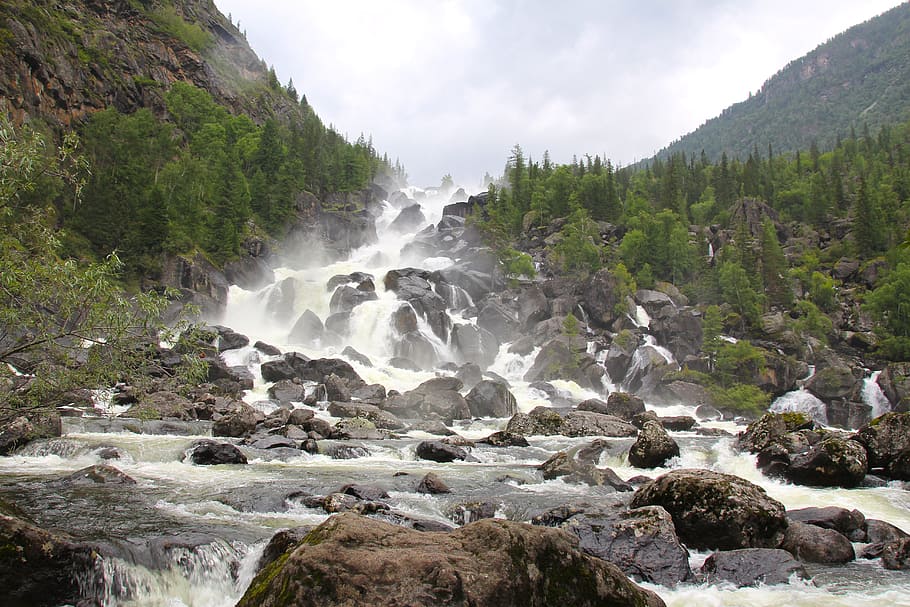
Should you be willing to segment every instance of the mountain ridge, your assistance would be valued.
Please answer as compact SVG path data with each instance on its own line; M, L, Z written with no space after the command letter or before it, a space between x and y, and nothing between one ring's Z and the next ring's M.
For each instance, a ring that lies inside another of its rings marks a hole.
M802 57L793 60L766 81L758 92L729 107L694 130L672 142L642 164L680 152L699 155L703 149L710 160L718 160L722 154L743 159L756 147L765 150L770 144L775 152L791 152L808 149L814 144L825 149L832 148L838 139L850 135L851 129L868 127L874 131L881 126L899 123L910 119L910 53L910 4L904 2L891 10L838 34Z

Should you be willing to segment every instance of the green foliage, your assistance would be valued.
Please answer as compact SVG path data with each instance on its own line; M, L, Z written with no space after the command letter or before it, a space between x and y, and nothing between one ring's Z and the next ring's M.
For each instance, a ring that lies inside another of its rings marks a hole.
M740 340L735 343L723 342L717 352L715 367L715 371L721 385L727 387L739 382L752 382L764 368L766 363L764 353L761 349L754 346L746 340Z
M823 313L812 301L806 300L801 300L795 303L795 309L799 314L798 318L794 321L794 329L802 336L810 335L826 342L833 331L833 323L830 318Z
M718 266L718 283L723 300L728 302L736 313L743 319L752 325L756 324L761 313L763 297L752 285L749 275L740 263L734 260L720 262Z
M563 238L553 248L553 252L559 266L567 273L582 275L595 272L602 266L602 252L599 244L600 236L596 225L590 218L586 210L578 207L570 216L562 231Z
M634 278L623 263L619 262L613 267L612 272L616 282L616 290L618 302L614 311L617 315L630 314L635 314L634 306L631 310L630 307L635 301L631 300L638 288Z
M673 211L665 210L655 214L641 213L628 222L632 229L627 232L620 243L619 254L623 262L636 276L640 283L653 282L642 279L640 273L647 264L655 279L680 282L694 269L694 250L689 241L687 228Z
M117 281L122 265L116 254L109 254L102 262L85 264L61 257L58 236L46 223L50 210L45 203L22 205L23 196L33 192L42 176L79 186L81 162L71 162L76 145L72 139L54 155L45 154L43 139L30 131L16 132L5 120L0 120L0 145L3 161L0 165L0 276L0 363L34 375L23 391L0 391L0 419L16 415L25 408L56 407L62 394L75 388L103 388L122 380L140 384L154 367L156 339L174 335L161 321L169 300L151 291L128 298L122 292ZM202 370L194 357L186 367L198 379ZM170 372L160 367L157 372L163 374Z
M760 258L762 279L769 304L779 306L789 306L793 300L793 293L788 279L787 264L773 224L767 217L762 226L762 232L760 244L761 248L761 254Z
M563 334L569 337L575 337L579 335L579 322L573 313L569 313L564 319L562 324Z
M876 289L867 295L864 307L881 323L876 327L881 339L880 347L884 355L895 360L910 360L910 263L905 252L899 259L898 263L884 278Z
M721 349L724 343L722 338L723 324L720 308L715 305L706 307L702 322L702 333L703 337L702 346L702 351L707 355L708 359L709 368L713 370L716 364L717 356Z
M536 275L536 271L533 260L528 254L517 251L510 247L506 247L499 252L499 257L500 261L503 265L503 271L506 276L511 277L523 277L532 278Z
M188 22L179 14L173 6L164 6L149 13L150 17L160 30L180 40L193 50L200 52L209 47L213 42L212 34L205 30L197 24Z
M771 395L763 391L756 386L748 384L734 384L728 387L712 386L709 391L715 405L720 410L750 417L759 417L767 411L771 401Z
M823 311L830 312L834 311L836 304L836 284L834 278L817 271L813 271L809 279L808 292L811 302Z

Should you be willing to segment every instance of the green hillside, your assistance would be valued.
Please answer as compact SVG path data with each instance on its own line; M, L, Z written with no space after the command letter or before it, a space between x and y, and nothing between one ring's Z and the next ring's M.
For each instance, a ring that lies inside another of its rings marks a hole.
M755 147L766 150L770 144L777 153L810 148L814 142L820 149L831 149L838 139L851 136L851 129L860 134L868 127L874 134L880 126L905 122L910 116L910 4L904 3L890 11L841 33L803 57L793 61L764 83L760 91L742 102L735 104L691 133L672 143L657 155L662 158L677 152L699 154L703 149L711 160L717 160L724 151L731 157L746 158Z

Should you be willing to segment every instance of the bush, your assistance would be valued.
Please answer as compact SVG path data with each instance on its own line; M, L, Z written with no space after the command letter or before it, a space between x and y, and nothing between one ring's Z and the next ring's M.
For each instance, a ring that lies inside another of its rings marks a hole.
M727 388L716 386L709 388L715 406L722 411L750 417L759 417L766 411L771 401L771 395L752 385L736 383Z

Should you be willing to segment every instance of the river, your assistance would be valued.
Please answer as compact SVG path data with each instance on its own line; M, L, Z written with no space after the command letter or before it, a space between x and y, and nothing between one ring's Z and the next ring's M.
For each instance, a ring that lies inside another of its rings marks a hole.
M250 459L247 466L194 466L183 457L197 436L95 432L96 427L70 420L63 438L33 443L15 455L0 458L0 496L37 522L107 546L106 557L81 579L87 591L104 605L218 607L234 605L251 580L264 544L280 528L321 523L328 515L290 495L325 495L349 483L378 485L388 491L391 509L415 517L453 524L488 502L499 516L524 522L544 509L575 500L606 504L618 498L609 489L542 480L536 467L557 451L588 442L590 438L530 437L530 447L496 448L477 444L470 452L477 461L439 464L415 458L415 445L432 435L416 431L388 441L356 441L362 457L338 460L324 454L273 452L242 448ZM297 262L276 270L276 282L291 278L295 289L294 317L309 308L324 321L330 312L326 284L332 276L360 271L374 275L378 299L358 305L351 318L351 339L323 346L288 343L289 323L276 321L264 311L274 284L252 292L232 286L224 318L212 319L252 338L313 357L338 357L346 345L369 357L374 367L349 360L364 380L400 391L412 389L436 373L400 369L384 364L395 354L389 318L401 303L382 286L386 270L414 265L433 270L451 263L447 258L401 259L399 250L414 234L392 233L388 227L399 211L387 206L376 222L380 242L354 251L345 261L309 268L301 259L316 257L312 251L288 258ZM673 589L650 585L669 605L830 606L910 605L910 574L882 569L880 561L857 561L844 566L808 566L814 582L744 589L723 586L683 585ZM669 466L703 468L734 474L758 484L788 508L831 505L860 510L868 518L883 519L910 533L910 493L896 483L882 487L845 490L795 486L765 478L755 467L754 456L734 451L732 438L701 437L693 432L674 432L683 454ZM490 370L507 379L522 412L550 402L521 379L537 352L524 356L509 353L505 343ZM60 479L91 464L107 463L108 447L115 447L121 456L112 463L138 482L132 487L68 485ZM257 381L244 400L268 411L267 386L258 370L265 357L248 347L224 353L230 364L247 364ZM644 472L630 466L624 455L633 439L609 439L611 447L598 464L613 468L624 480ZM483 419L454 424L453 429L466 438L477 439L505 426L507 419ZM450 494L428 495L414 492L417 481L433 470L453 489ZM422 320L421 332L433 342L439 361L455 361L455 356ZM577 400L606 394L586 391L571 382L556 381L555 386ZM445 200L421 200L428 224L438 222ZM672 407L647 406L662 415L694 415L694 407L682 403ZM742 428L732 422L705 423L734 434ZM696 569L708 554L691 553L691 563ZM199 423L188 430L206 434L208 426ZM322 453L329 452L334 441L320 441ZM317 415L335 422L322 405ZM457 322L471 322L452 310ZM667 469L644 471L655 477Z

